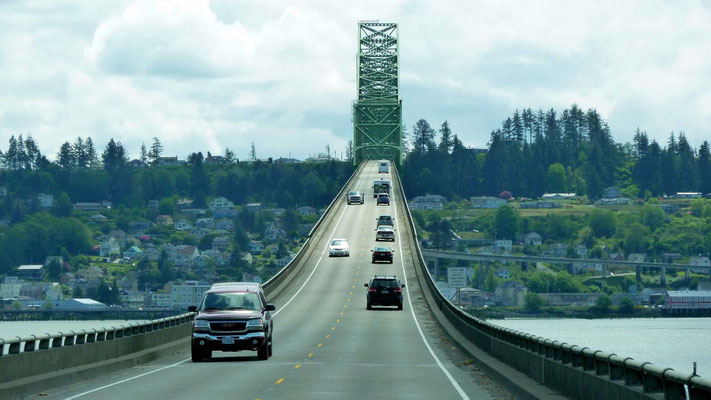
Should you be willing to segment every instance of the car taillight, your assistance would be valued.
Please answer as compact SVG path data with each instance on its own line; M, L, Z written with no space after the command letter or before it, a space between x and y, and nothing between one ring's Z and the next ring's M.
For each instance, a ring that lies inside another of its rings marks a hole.
M368 290L370 292L377 292L377 288L375 287L369 287Z
M397 287L392 290L395 292L402 292L402 288L398 287Z

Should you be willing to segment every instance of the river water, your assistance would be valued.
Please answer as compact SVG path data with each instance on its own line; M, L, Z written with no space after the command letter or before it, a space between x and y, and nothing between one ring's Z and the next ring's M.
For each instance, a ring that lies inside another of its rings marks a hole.
M653 318L647 319L522 319L488 320L500 326L563 342L632 358L671 368L683 373L691 373L693 369L693 362L697 361L697 374L706 377L711 377L711 318Z

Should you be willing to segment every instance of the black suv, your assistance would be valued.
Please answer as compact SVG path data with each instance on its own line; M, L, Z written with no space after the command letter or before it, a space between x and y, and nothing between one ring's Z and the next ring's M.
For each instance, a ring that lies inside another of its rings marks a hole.
M271 314L275 309L274 304L269 304L260 285L256 283L240 282L216 284L202 296L200 306L190 306L187 311L198 312L193 324L193 328L191 344L191 353L193 362L197 362L211 358L213 350L229 351L256 350L259 360L267 360L272 354L272 339L273 325Z
M382 246L377 246L372 251L372 258L371 263L375 263L378 261L386 261L391 264L393 263L393 255L394 251L390 247Z
M379 193L377 197L377 200L376 205L382 205L380 204L390 205L390 198L388 194L386 193Z
M367 297L367 309L371 310L373 305L386 306L397 306L398 310L403 310L403 288L405 288L405 284L401 284L399 280L396 276L384 276L375 275L369 282L363 285L368 288Z

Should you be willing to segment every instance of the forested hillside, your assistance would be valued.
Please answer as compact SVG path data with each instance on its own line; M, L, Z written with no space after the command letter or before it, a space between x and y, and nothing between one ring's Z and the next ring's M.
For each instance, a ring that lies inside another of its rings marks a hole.
M593 198L601 197L606 186L618 186L629 196L648 197L674 194L681 191L711 192L711 158L707 140L696 150L689 144L684 133L671 133L667 143L661 144L649 138L645 131L636 131L633 143L616 143L610 129L595 109L584 111L574 105L559 114L553 108L547 112L526 109L521 112L517 111L503 122L501 128L491 132L487 150L468 149L444 121L438 132L422 119L414 125L411 138L412 148L405 159L403 178L408 198L428 193L444 195L449 198L488 195L496 196L503 191L509 191L516 197L537 197L546 192L573 192Z

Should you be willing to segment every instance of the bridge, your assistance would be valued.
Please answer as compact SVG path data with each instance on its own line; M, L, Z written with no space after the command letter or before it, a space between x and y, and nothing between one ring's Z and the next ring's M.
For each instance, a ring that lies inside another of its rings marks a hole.
M502 328L470 316L441 295L427 269L397 173L393 167L393 201L391 206L377 206L372 200L363 205L346 205L343 193L356 189L370 195L372 181L378 177L376 161L363 162L335 198L294 260L264 285L269 298L276 304L273 358L259 362L254 353L214 353L213 362L194 363L189 360L190 315L183 315L142 325L17 339L0 344L10 350L0 357L0 398L17 398L42 392L48 398L110 399L163 397L168 398L346 398L483 399L493 397L477 371L461 362L461 354L518 396L528 398L654 398L685 399L687 391L692 399L711 397L711 382L695 375L689 376L652 364ZM367 311L364 284L375 274L396 274L406 285L404 310L384 309ZM381 213L395 216L396 239L393 245L396 257L393 264L371 264L370 259L376 219ZM351 245L351 257L328 258L327 246L331 238L347 238ZM141 368L125 368L148 360Z
M542 262L545 263L571 266L576 263L592 265L597 264L601 265L603 269L603 276L605 276L605 272L609 266L624 266L631 267L636 269L637 279L639 281L641 277L642 268L657 269L660 271L660 283L666 284L666 270L684 270L686 275L686 279L689 279L691 270L702 271L711 275L711 267L669 263L645 262L598 259L534 256L503 255L497 254L479 254L460 252L426 249L421 251L425 260L434 263L436 271L439 266L439 260L445 259L452 260L460 260L472 262L481 262L485 264L496 261L501 262L511 262L525 264Z
M0 339L0 398L43 397L53 399L190 399L199 398L222 399L359 399L364 398L451 399L481 399L510 397L506 394L490 392L492 378L520 398L637 399L711 399L711 381L638 360L506 329L468 315L441 294L427 269L396 168L401 160L401 105L398 92L397 24L360 23L359 72L359 97L354 107L354 162L359 166L336 196L295 258L263 286L275 306L274 357L260 362L254 353L214 353L212 362L192 363L189 354L192 313L136 324L103 328L96 330ZM404 283L404 310L387 309L367 310L364 284L375 274L397 275ZM392 159L392 205L378 206L370 199L363 205L347 205L343 195L350 190L361 190L372 200L372 181L379 176L374 159ZM377 215L388 214L395 217L394 264L371 264L370 258ZM350 258L328 258L327 246L331 238L347 238L352 246Z

